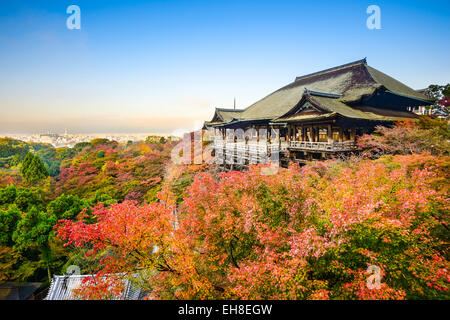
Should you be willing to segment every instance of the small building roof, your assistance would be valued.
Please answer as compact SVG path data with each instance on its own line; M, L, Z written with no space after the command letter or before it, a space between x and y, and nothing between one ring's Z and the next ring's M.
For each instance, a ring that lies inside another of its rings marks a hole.
M4 282L0 284L0 300L25 300L29 298L43 283L37 282Z
M231 122L233 119L237 119L240 118L241 113L245 110L241 109L232 109L220 108L216 108L215 111L214 115L211 121L206 121L204 122L204 126L211 126L223 123Z
M242 109L230 109L220 108L216 108L216 112L219 116L224 122L228 122L235 118L239 118L241 114L244 110Z
M74 294L73 290L80 287L83 281L88 278L94 278L94 275L61 275L59 276L54 276L51 283L48 294L45 300L75 300ZM124 277L124 289L119 300L140 300L146 295L140 288L136 288L128 279Z

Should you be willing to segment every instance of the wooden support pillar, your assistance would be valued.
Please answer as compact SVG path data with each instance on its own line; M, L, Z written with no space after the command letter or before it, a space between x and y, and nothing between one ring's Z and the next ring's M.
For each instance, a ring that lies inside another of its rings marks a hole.
M340 126L339 131L339 142L343 142L343 130Z
M356 129L354 128L352 128L350 132L350 140L353 142L357 141L356 140Z
M333 142L332 127L332 125L330 124L328 124L327 129L327 135L329 144L331 142Z

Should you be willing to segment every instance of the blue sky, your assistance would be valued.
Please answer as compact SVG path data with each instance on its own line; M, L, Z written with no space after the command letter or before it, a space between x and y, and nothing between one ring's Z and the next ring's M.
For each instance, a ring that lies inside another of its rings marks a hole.
M450 82L449 36L450 24L450 1L265 1L131 1L102 0L10 1L0 2L0 132L62 132L65 128L74 133L111 132L154 132L169 133L176 129L192 127L195 122L211 118L215 107L232 107L235 96L238 107L243 108L292 81L295 77L366 57L370 65L417 89L436 83L441 84ZM366 26L366 8L373 3L381 8L381 30L369 30ZM67 8L72 3L81 8L81 30L66 29Z

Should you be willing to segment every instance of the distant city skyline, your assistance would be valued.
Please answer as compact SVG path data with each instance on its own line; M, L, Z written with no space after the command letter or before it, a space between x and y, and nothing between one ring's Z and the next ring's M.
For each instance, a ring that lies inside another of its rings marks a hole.
M72 134L68 133L62 134L55 133L41 134L0 134L0 138L6 137L27 142L47 143L52 145L55 147L72 147L78 143L91 141L97 138L104 138L122 143L125 143L129 141L144 141L149 136L159 136L180 138L181 136L168 135L164 134L146 133L112 133Z
M282 86L293 81L295 77L367 57L368 64L415 89L422 89L431 84L445 84L449 82L450 68L448 33L450 29L450 2L441 0L419 1L315 1L283 0L237 1L191 0L146 1L142 0L12 1L0 1L0 132L22 134L53 132L63 133L65 128L74 133L136 133L157 132L163 134L192 129L204 120L210 120L216 107L232 108L236 98L236 108L245 108ZM68 5L79 5L81 12L81 30L69 30L66 25ZM369 30L365 23L369 15L366 11L372 3L381 9L381 29Z

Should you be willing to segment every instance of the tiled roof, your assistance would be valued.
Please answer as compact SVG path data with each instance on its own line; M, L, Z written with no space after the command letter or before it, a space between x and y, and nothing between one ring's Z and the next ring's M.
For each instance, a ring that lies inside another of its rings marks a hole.
M244 110L236 109L232 109L216 108L216 111L220 117L221 117L224 122L228 122L232 120L234 118L239 118L241 114Z
M5 282L0 284L0 300L24 300L29 298L43 283L37 282L24 282L22 283L18 282Z
M299 103L306 89L313 91L326 93L340 96L340 104L344 104L351 103L352 105L359 101L365 96L371 95L377 90L387 90L395 94L407 97L413 99L428 102L427 97L385 74L367 65L366 60L364 59L296 78L295 81L261 99L244 110L223 119L225 123L237 119L241 120L274 119L279 117L287 113Z
M93 278L93 275L62 275L60 276L54 276L52 280L46 300L73 300L75 299L73 290L80 287L84 279L89 278L89 277ZM136 288L126 277L123 278L124 284L124 290L121 295L121 298L115 300L139 300L143 298L146 294L142 292L140 288Z
M381 121L395 121L407 118L413 118L417 117L414 113L408 112L376 108L364 106L358 107L351 107L344 103L337 96L327 95L325 93L305 91L304 101L308 101L323 111L321 114L308 114L304 115L300 114L287 114L274 120L273 122L286 122L306 120L330 118L340 115L348 118L368 120Z

